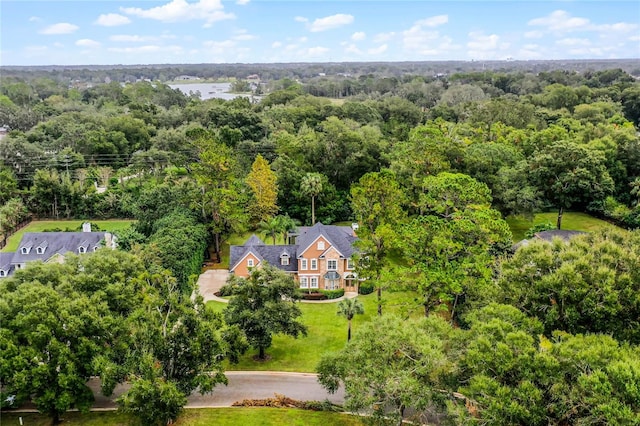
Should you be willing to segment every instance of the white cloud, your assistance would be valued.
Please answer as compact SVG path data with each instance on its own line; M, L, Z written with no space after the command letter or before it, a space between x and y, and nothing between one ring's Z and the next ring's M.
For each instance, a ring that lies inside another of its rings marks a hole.
M528 31L524 33L524 37L530 39L536 39L541 38L545 35L544 34L542 31L536 30L531 30L533 31Z
M417 25L428 27L436 27L447 23L448 21L448 15L439 15L431 17L416 22L416 26Z
M148 36L132 35L113 35L109 37L109 41L122 42L143 42L156 41L157 37Z
M132 21L126 16L114 13L110 13L108 14L101 14L98 18L93 24L109 27L118 26L128 24Z
M128 7L121 7L120 10L126 14L168 23L195 20L201 20L205 21L205 27L209 27L215 22L223 20L234 19L236 15L224 12L224 7L220 0L200 0L194 3L189 3L185 0L173 0L163 5L147 9Z
M367 50L367 53L371 55L379 55L383 53L388 49L388 45L386 44L382 44L384 45L379 46L376 48L371 48Z
M640 35L636 35L636 36L629 37L629 40L632 41L640 41Z
M539 26L553 32L567 32L588 29L590 25L590 22L588 18L572 17L568 12L561 10L557 10L544 17L532 19L528 23L529 26Z
M509 43L501 42L499 36L495 34L486 35L482 32L471 32L468 34L469 40L467 43L468 52L468 56L475 59L497 59L504 55L502 52L509 48Z
M43 19L37 16L32 16L27 20L30 22L41 22L42 20Z
M231 50L236 48L237 44L234 40L225 40L223 41L206 41L202 43L206 50L206 53L211 54L221 55L222 54L227 53Z
M439 31L432 29L434 25L440 25L444 20L444 14L439 17L435 17L416 21L412 27L402 32L402 41L404 50L414 55L425 56L431 56L449 54L451 50L456 50L461 47L456 45L450 37L441 35ZM375 39L380 39L377 35Z
M353 55L360 55L363 53L355 44L351 43L350 43L346 45L345 49L345 53L347 53Z
M366 34L363 32L356 32L352 34L351 39L355 41L361 41L366 39Z
M92 48L98 47L102 44L92 39L80 39L75 42L75 45L83 47L87 47Z
M330 51L330 49L325 47L315 46L317 47L313 47L306 49L305 53L305 56L314 57L322 56Z
M389 41L393 38L395 37L396 33L394 32L389 32L387 33L380 33L375 35L373 41L376 43L381 43Z
M536 44L526 44L517 52L517 59L527 60L534 59L538 59L544 57L544 55L540 46Z
M296 16L295 18L294 16L294 21L299 22L305 23L308 22L308 18L300 16Z
M80 28L75 25L68 23L58 23L47 27L40 31L40 34L52 35L65 34L70 34L74 32Z
M336 28L342 26L350 24L354 21L354 17L352 15L344 14L337 14L329 16L323 18L319 18L313 21L309 26L309 30L312 32L320 32Z
M582 38L566 38L564 39L558 40L557 39L556 44L562 46L587 46L591 45L591 44L590 40Z
M143 45L145 46L127 47L112 47L107 49L108 51L116 53L133 54L140 54L161 52L164 53L182 53L184 49L180 46L174 45L170 46L150 45Z
M273 48L278 48L282 47L282 43L278 41L274 42L273 42L271 46Z
M237 0L236 3L236 4L241 5L245 5L249 3L251 1L249 0Z
M233 41L234 40L241 41L247 41L257 39L258 37L254 35L248 33L247 30L243 29L242 30L238 30L234 36L232 36Z

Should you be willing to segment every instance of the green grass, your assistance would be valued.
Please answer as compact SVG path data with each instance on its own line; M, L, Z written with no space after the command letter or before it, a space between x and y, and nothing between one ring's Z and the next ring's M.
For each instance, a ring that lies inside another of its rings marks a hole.
M257 350L250 349L240 360L239 364L230 364L225 367L229 370L314 372L317 365L323 353L340 350L346 344L347 332L347 320L337 315L337 302L320 304L303 303L299 305L303 314L302 321L308 328L308 335L297 339L287 336L277 335L273 337L273 345L265 351L270 359L261 362L253 359L257 354ZM410 293L383 291L383 313L395 313L404 317L411 316L420 316L423 311L415 300L416 296ZM352 321L352 331L356 332L359 326L375 317L377 313L377 297L375 293L364 296L358 296L365 306L365 314L356 316ZM227 304L213 301L208 303L208 307L214 311L221 312Z
M562 227L563 230L573 230L591 232L605 228L615 226L607 222L584 213L574 212L566 212L563 214ZM521 216L509 216L506 220L510 227L513 234L513 241L517 242L525 238L525 232L535 225L548 222L555 226L557 219L557 213L553 212L541 213L535 214L533 221L529 221L528 219Z
M16 251L25 232L41 232L53 229L59 229L63 231L80 231L83 223L89 221L93 224L95 224L102 230L113 232L127 228L134 221L130 220L48 220L44 221L33 221L28 225L9 237L7 245L0 251L5 252L11 252Z
M239 407L237 408L194 409L186 409L174 424L176 426L206 426L215 424L219 426L234 425L250 426L255 425L278 425L323 426L327 425L346 426L355 426L364 425L363 420L356 416L339 413L309 411L305 410L259 407ZM84 414L76 412L65 413L63 425L105 426L122 426L136 424L132 417L112 411L108 412L93 412ZM46 426L51 425L51 420L42 414L22 413L2 413L0 423L7 426L19 425L19 417L22 417L24 426Z

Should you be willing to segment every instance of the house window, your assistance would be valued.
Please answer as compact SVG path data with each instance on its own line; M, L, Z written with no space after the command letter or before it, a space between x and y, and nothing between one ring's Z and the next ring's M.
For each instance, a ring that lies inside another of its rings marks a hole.
M5 277L6 275L5 271L4 270L0 270L0 277Z
M306 259L301 259L300 264L300 269L303 270L307 270L308 268L308 260Z
M319 241L317 245L317 249L320 250L324 250L325 248L325 242L323 241Z
M313 288L318 288L318 277L311 277L310 280L310 287Z
M250 267L254 267L254 259L248 259L247 262L247 266Z
M22 254L29 254L30 249L26 247L23 247L21 250Z
M308 288L309 283L308 282L308 278L306 277L300 277L300 288Z
M94 252L98 250L100 248L98 246L94 246L93 249Z
M43 254L45 250L45 248L39 247L37 247L36 252L37 250L37 254Z
M351 270L354 269L354 263L352 259L350 258L348 259L347 260L347 269Z
M78 248L78 253L82 254L85 253L86 253L86 247L82 246Z
M286 266L290 264L290 259L289 255L281 255L280 259L281 261L281 265Z
M311 270L316 270L318 269L317 260L318 259L311 259Z
M337 270L337 260L333 259L329 259L331 260L327 260L327 270L333 271Z

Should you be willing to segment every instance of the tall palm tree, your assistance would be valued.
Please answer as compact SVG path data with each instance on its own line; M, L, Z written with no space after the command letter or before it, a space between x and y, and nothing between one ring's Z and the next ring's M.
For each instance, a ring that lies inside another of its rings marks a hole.
M287 244L287 238L288 232L294 229L299 225L299 221L288 216L288 214L283 215L278 215L277 217L279 224L279 231L282 236L284 244Z
M345 299L340 302L339 301L337 314L345 317L348 321L348 343L351 338L351 322L356 314L364 314L364 305L356 298L351 299Z
M266 221L261 221L258 225L259 229L264 233L265 237L271 236L273 239L273 244L276 245L276 236L280 233L281 225L280 221L277 217L273 217Z
M301 189L302 193L311 196L312 202L312 225L316 224L315 223L315 198L322 192L323 188L323 181L324 176L319 173L307 173L303 178L301 182Z

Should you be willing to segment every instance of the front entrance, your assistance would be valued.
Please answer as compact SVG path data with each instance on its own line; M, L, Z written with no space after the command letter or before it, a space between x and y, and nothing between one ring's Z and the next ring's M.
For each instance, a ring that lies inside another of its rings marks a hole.
M357 292L358 290L358 282L357 277L353 274L348 274L345 278L345 292Z

